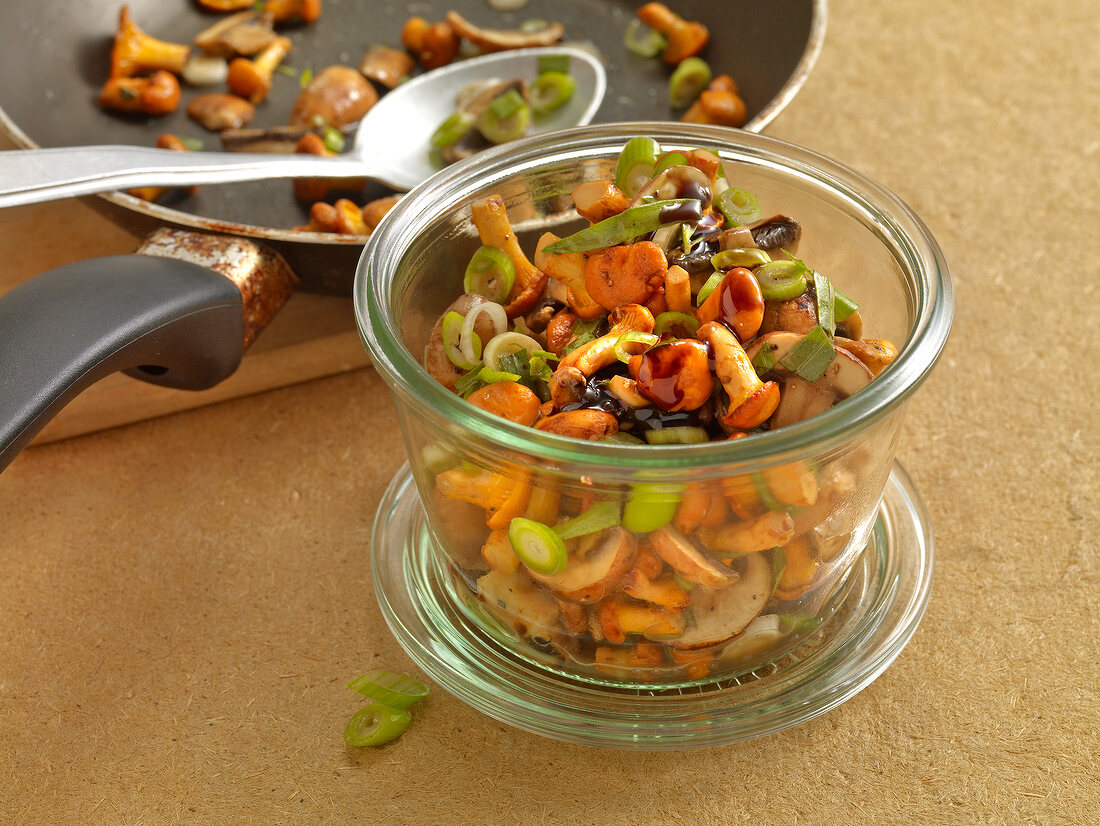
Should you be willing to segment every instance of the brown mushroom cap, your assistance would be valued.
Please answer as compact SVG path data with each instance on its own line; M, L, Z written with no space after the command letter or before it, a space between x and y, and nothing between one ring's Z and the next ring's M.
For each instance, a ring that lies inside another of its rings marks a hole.
M488 301L478 294L463 294L457 299L442 313L434 326L425 349L423 364L432 377L449 389L454 390L456 380L463 372L453 364L447 356L443 343L442 330L443 320L449 312L457 312L464 317L472 309L478 305ZM491 338L495 329L490 319L483 313L474 323L474 331L481 339L484 344Z
M311 125L319 117L329 126L339 128L359 121L378 100L378 95L373 86L356 70L348 66L336 65L326 68L316 75L306 88L299 94L291 113L289 121L290 125Z
M210 131L220 132L226 129L239 129L250 123L255 114L255 107L249 102L237 96L226 93L207 93L192 98L187 107L188 116Z

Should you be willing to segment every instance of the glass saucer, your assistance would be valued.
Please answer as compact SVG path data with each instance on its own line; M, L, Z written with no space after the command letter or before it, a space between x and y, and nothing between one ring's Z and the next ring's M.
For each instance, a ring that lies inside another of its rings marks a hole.
M926 509L904 469L895 461L868 544L849 577L848 595L813 636L777 661L741 676L683 689L617 689L568 678L517 656L470 621L455 602L447 571L434 548L408 464L399 471L387 489L376 516L371 545L371 562L377 599L385 619L400 644L430 679L474 708L498 720L539 735L585 745L654 750L686 749L724 745L777 732L825 713L864 689L894 661L915 631L925 611L932 583L933 543Z

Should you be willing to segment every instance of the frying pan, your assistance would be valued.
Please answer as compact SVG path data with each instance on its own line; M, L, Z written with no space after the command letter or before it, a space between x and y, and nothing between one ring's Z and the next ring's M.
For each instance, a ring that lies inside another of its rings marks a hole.
M40 3L8 2L0 4L0 35L7 71L0 73L0 127L22 148L106 144L152 145L163 131L199 139L209 148L220 148L218 139L185 116L186 100L198 92L185 88L180 110L158 120L106 112L97 105L98 92L107 75L118 10L124 1L52 0ZM659 60L634 56L623 45L623 32L644 0L531 0L518 12L495 12L485 0L423 0L412 6L380 0L324 0L322 17L313 25L284 29L295 45L285 64L296 70L317 70L334 63L356 65L370 44L399 45L402 25L413 12L433 22L453 8L477 25L510 29L530 19L558 20L565 25L566 40L590 43L605 58L610 86L595 122L675 119L681 114L667 106L668 69ZM149 203L120 192L89 199L111 219L141 236L164 224L253 237L276 247L302 279L303 290L350 295L353 273L362 245L362 238L306 232L292 228L308 223L308 205L297 201L287 180L202 187L193 197L181 193L161 203ZM737 80L748 110L748 131L761 131L785 106L802 85L814 62L824 37L826 0L669 0L679 15L706 23L712 35L705 55L716 73L730 74ZM185 43L221 17L205 10L194 0L128 0L132 17L143 30L160 39ZM258 108L252 127L284 125L300 87L294 77L277 74L270 95ZM360 203L388 192L374 185L349 196Z
M103 376L120 369L144 381L185 389L208 388L233 372L242 355L242 294L228 278L191 262L123 255L81 262L40 275L0 298L0 472L68 400ZM0 126L16 144L26 148L102 144L152 145L163 131L216 143L182 112L155 120L105 113L95 102L107 74L119 3L54 0L44 3L0 3L0 38L7 70L0 74ZM307 290L349 295L363 239L291 229L308 222L308 206L296 201L286 180L207 187L164 203L149 203L119 192L93 197L89 203L137 235L168 226L256 239L281 254ZM759 131L781 111L802 85L820 50L825 27L825 0L677 0L676 12L707 24L712 38L705 54L715 73L731 74L738 82L748 110L747 130ZM676 119L667 102L668 69L658 60L634 56L623 45L623 32L644 0L530 0L519 12L496 12L482 0L421 0L414 12L430 20L441 20L449 8L488 28L514 28L529 18L562 21L569 41L589 42L605 59L610 85L595 122ZM288 64L300 71L339 63L355 65L370 44L399 44L401 27L411 13L406 5L372 0L326 0L319 22L287 31L295 46ZM143 30L161 39L184 43L219 18L191 0L129 0L131 15ZM300 89L293 78L280 75L252 126L283 124ZM352 197L360 203L387 193L369 189Z

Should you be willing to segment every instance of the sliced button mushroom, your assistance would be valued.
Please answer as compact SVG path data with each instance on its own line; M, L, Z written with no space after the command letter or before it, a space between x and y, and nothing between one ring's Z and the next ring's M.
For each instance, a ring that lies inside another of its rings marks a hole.
M277 36L272 27L272 17L261 14L255 10L247 10L225 17L198 34L193 41L194 45L209 55L228 58L240 55L249 56L257 54L273 42Z
M629 206L637 206L645 202L647 198L660 200L679 199L685 198L699 200L704 211L712 199L711 180L707 174L694 166L680 164L671 166L657 175L642 187L631 200Z
M776 409L777 417L771 424L776 427L804 420L826 409L837 402L854 394L867 385L874 377L872 371L862 362L843 347L835 347L836 356L822 374L812 383L805 382L782 366L781 362L804 336L784 331L769 333L759 337L750 347L747 353L749 360L755 359L763 347L770 347L775 364L772 374L780 377L784 385L779 405ZM790 398L782 399L789 394L793 394Z
M666 526L649 534L650 541L657 555L668 564L682 577L690 582L714 588L724 588L738 581L740 574L735 570L723 564L671 526Z
M761 220L749 226L755 245L760 248L769 251L784 249L794 253L801 235L801 225L792 218L782 215L776 215L769 218Z
M384 86L389 89L393 89L403 81L413 70L416 64L406 51L383 45L378 45L369 49L359 64L358 71L368 79Z
M477 579L478 596L492 612L523 637L549 640L560 633L558 620L561 612L555 599L540 589L522 572L507 573L499 571L491 571Z
M837 356L814 383L818 387L832 391L841 399L849 397L867 385L874 378L871 370L857 358L842 347L836 347ZM773 357L776 363L774 370L781 375L792 375L780 363L804 336L795 333L782 331L770 333L756 339L747 352L749 359L754 359L764 345L771 347Z
M744 565L737 582L729 587L717 589L693 588L690 610L695 623L680 637L672 642L675 647L690 649L718 645L731 639L747 627L762 611L769 598L772 586L772 573L771 566L763 554L753 554L740 558L738 565Z
M759 332L763 334L779 331L787 331L803 335L810 332L818 323L815 297L807 290L798 296L785 300L766 301Z
M359 121L378 100L378 95L373 86L356 70L346 66L334 65L326 68L316 75L296 100L289 119L290 125L312 125L319 118L328 126L340 128Z
M210 131L219 132L229 129L239 129L250 123L255 114L255 107L247 101L235 95L224 93L211 93L196 96L188 103L187 112L189 117Z
M530 32L517 30L507 30L483 28L474 25L454 10L446 12L446 21L460 38L467 40L484 51L491 52L534 47L551 46L561 40L565 33L564 26L557 22L551 22L542 28Z
M530 576L553 591L558 597L572 602L589 604L601 600L616 588L619 580L632 564L637 552L637 542L631 533L620 527L615 527L608 530L598 545L583 558L571 557L564 570L556 574L546 575L531 572Z
M300 141L308 135L318 135L318 130L312 127L292 126L278 126L265 128L228 129L221 132L220 137L223 149L233 152L256 152L286 154L295 153Z

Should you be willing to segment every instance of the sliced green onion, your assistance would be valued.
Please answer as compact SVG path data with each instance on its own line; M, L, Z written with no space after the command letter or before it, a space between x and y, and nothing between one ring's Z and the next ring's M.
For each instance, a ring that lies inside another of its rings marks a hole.
M511 291L515 281L515 267L511 258L503 251L495 247L483 245L475 252L466 268L464 276L464 292L479 294L492 302L503 303Z
M783 367L809 382L815 381L832 362L836 355L836 351L829 337L820 326L816 326L797 343L780 362Z
M768 263L772 260L768 253L764 250L756 248L735 248L721 251L712 256L711 263L715 270L725 270L735 267L751 268Z
M628 197L633 197L641 187L653 177L656 162L661 150L659 145L652 137L638 136L631 139L624 145L616 164L615 186Z
M313 78L313 71L311 67L306 67L299 76L299 87L304 90L309 85Z
M831 282L827 277L814 271L813 276L816 298L816 304L818 323L827 335L831 337L835 334L836 321L835 316L835 291Z
M774 356L774 345L765 342L751 362L758 376L762 378L774 369L776 362Z
M478 374L479 380L486 384L489 384L504 381L518 382L521 378L519 374L496 370L489 367L482 367Z
M405 708L429 695L429 689L423 683L407 676L385 670L376 670L360 676L348 684L348 688L362 695L392 708Z
M451 310L443 319L441 330L443 346L449 361L459 369L470 370L480 361L481 351L481 341L475 332L469 342L469 352L464 351L462 344L462 336L465 319L460 313Z
M514 517L509 524L508 535L514 551L524 565L536 573L551 575L558 573L565 568L567 561L567 554L563 539L548 525L525 517Z
M785 551L780 547L776 547L772 553L772 561L773 575L771 592L773 596L777 588L783 572L787 564L787 559Z
M559 108L568 102L574 94L576 83L572 76L559 72L546 72L539 75L529 88L528 93L531 108L534 113L540 115L546 114Z
M377 746L390 742L400 736L411 724L411 715L406 709L389 707L381 703L374 703L359 710L349 721L344 732L345 743L352 747Z
M699 322L695 317L686 313L667 311L659 314L655 320L654 334L658 337L671 330L676 329L683 331L686 337L693 337L698 330Z
M798 296L805 290L807 269L802 262L794 260L774 260L753 269L753 274L760 286L763 297L767 300L787 300Z
M323 135L323 142L326 149L334 154L338 154L342 153L346 145L346 140L343 134L337 129L330 126L326 126Z
M430 139L430 145L435 148L443 148L455 144L469 132L476 124L476 117L468 111L460 110L451 114L435 131Z
M700 289L697 295L696 302L696 306L701 306L714 290L721 284L725 277L725 273L717 272L710 276Z
M704 428L696 426L677 426L651 430L646 430L645 435L648 443L653 445L686 444L702 443L709 441L709 436Z
M531 110L518 91L513 88L495 98L479 118L478 128L485 139L496 145L521 137L529 128L531 117Z
M550 25L547 20L539 18L530 18L521 22L518 27L519 31L526 34L533 34L545 30Z
M568 74L570 70L571 60L569 54L556 54L540 56L537 63L537 70L540 75L549 73Z
M581 346L595 340L597 331L604 320L603 316L588 320L583 320L579 319L574 322L572 329L572 337L565 347L563 348L562 355L566 355Z
M620 335L613 344L613 352L620 362L627 363L634 355L626 350L626 345L634 343L644 344L647 348L659 342L659 337L652 333L647 333L639 331L629 331Z
M801 617L789 614L778 614L781 628L787 633L798 634L809 632L813 630L822 624L823 620L819 617Z
M662 216L675 213L677 221L683 219L680 208L690 203L700 207L700 202L693 198L656 201L632 207L544 247L542 252L549 254L583 252L628 242L637 237L655 230L668 220Z
M703 59L696 57L688 57L679 63L670 78L668 89L670 103L673 108L685 108L691 104L707 86L711 82L712 72L709 66Z
M639 19L635 17L628 24L624 33L624 45L629 51L642 57L649 58L657 56L667 45L667 38L663 35L645 24Z
M462 398L466 398L483 385L479 377L482 367L481 365L477 365L456 379L455 384L455 390Z
M762 217L762 211L756 197L746 190L731 187L723 191L717 200L717 205L730 227L735 227L753 223Z
M504 309L500 304L490 301L486 301L472 307L467 312L463 322L459 344L463 356L471 365L481 359L482 348L480 339L474 331L475 326L479 317L484 314L488 316L493 328L491 337L508 329L508 320Z
M835 302L834 305L834 318L836 322L841 323L847 320L859 307L858 303L843 293L834 285Z
M204 146L204 142L201 138L187 137L181 137L179 140L184 149L188 151L201 151Z
M622 526L633 533L647 533L657 530L671 522L679 506L684 489L684 485L674 484L645 483L633 485L625 503L622 518Z
M769 510L774 511L786 511L789 509L774 498L762 475L758 473L754 473L751 477L758 497L763 505Z
M657 161L654 168L654 177L672 166L683 165L689 165L688 157L683 153L678 151L670 151L660 156Z
M606 500L595 503L582 513L577 516L555 525L552 529L564 540L587 535L601 531L619 524L620 520L619 505L614 502Z
M282 75L293 78L298 76L298 70L291 66L286 64L281 64L275 67L275 71Z
M644 440L626 431L619 430L602 438L601 442L625 445L644 445L647 443Z
M523 350L532 355L542 352L540 343L528 335L513 331L507 331L493 336L485 345L483 351L483 359L487 368L494 370L503 370L500 357Z

